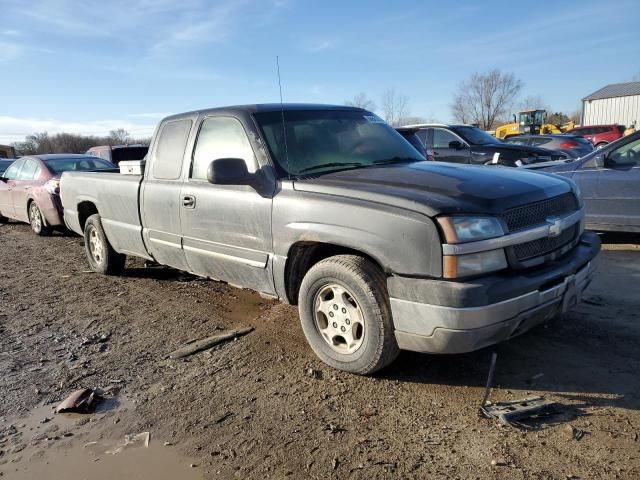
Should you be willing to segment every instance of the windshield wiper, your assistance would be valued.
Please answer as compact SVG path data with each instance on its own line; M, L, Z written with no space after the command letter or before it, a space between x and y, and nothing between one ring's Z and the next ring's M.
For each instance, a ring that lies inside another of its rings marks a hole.
M329 162L325 163L316 165L302 169L299 173L303 173L308 172L319 169L333 167L345 167L360 166L364 166L365 164L358 162Z
M374 162L369 166L372 166L390 164L400 163L415 162L424 161L413 157L401 157L398 156L390 158L387 159Z

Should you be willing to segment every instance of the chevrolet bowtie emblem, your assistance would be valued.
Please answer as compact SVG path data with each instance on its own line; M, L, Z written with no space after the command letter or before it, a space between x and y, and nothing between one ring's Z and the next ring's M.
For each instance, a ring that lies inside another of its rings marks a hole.
M549 238L553 238L559 236L562 232L562 219L555 217L551 217L546 219L546 221L549 225L549 235L548 233Z

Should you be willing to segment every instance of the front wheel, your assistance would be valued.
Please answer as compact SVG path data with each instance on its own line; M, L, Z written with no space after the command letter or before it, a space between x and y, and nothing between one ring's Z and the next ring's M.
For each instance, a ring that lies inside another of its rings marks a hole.
M44 218L38 206L35 201L32 201L29 206L28 215L30 225L35 234L41 236L46 236L51 233L51 229L45 225Z
M94 214L87 219L84 230L85 248L86 255L91 268L95 272L107 275L116 275L121 273L124 269L126 256L115 251L109 242L102 227L99 214Z
M596 145L595 144L595 149L598 150L604 148L606 145L607 147L607 142L601 142Z
M299 294L299 311L303 330L311 347L322 361L334 368L362 375L370 374L387 366L397 357L399 350L394 334L392 317L384 273L371 260L355 255L339 255L322 260L312 267L303 279Z

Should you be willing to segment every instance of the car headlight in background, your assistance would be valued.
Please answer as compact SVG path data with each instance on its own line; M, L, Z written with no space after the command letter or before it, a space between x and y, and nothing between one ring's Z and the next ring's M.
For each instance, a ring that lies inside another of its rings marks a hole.
M450 279L488 273L501 270L507 267L507 260L503 249L498 249L487 251L474 253L454 256L454 255L443 256L443 276Z
M60 192L60 180L58 179L51 179L44 184L44 189L49 193L53 195L58 195Z
M450 244L456 244L493 238L505 235L501 222L495 217L452 216L448 217L439 217L438 221L444 233L446 242Z

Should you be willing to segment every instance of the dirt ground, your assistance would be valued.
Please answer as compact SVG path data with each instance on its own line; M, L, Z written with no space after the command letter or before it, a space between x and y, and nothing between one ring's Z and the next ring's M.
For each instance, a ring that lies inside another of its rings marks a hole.
M403 353L392 366L372 377L359 377L329 369L314 356L303 337L296 309L220 283L196 279L169 269L144 267L141 261L130 260L124 277L104 277L88 272L81 237L58 234L46 239L34 236L27 225L0 225L0 474L4 478L168 478L535 478L640 478L640 236L604 236L605 248L600 257L599 270L584 302L561 323L541 328L493 348L465 355L437 356ZM493 400L510 400L537 394L560 403L564 415L532 431L523 431L477 416L492 350L498 353ZM189 341L242 325L256 327L248 336L182 360L167 360L167 354ZM94 414L53 415L51 408L72 391L79 387L102 388L108 401ZM105 452L124 442L125 435L151 432L150 448L136 447L115 455Z

